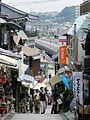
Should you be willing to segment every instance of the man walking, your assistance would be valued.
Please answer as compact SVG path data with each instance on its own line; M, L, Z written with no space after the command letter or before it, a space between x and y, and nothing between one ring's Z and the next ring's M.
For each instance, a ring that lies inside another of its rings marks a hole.
M54 114L57 114L57 104L58 106L57 100L59 99L59 95L57 91L57 88L54 92L53 90L52 99L52 106L51 113L52 115L54 111Z

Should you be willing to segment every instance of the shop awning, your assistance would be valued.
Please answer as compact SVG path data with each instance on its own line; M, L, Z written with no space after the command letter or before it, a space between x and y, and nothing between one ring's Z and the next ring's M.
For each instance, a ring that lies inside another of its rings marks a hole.
M7 64L11 64L14 68L15 66L17 70L19 64L19 60L14 59L14 58L3 55L0 55L0 60L6 62Z
M47 85L42 83L38 83L32 88L34 89L38 89L39 91L41 87L46 88L47 86Z
M11 51L0 48L0 54L3 55L17 59L21 59L21 55L20 54L11 52Z
M33 83L26 82L22 81L22 84L28 87L33 88L37 83L37 81L34 81L34 86Z
M60 82L61 82L61 78L60 75L56 75L50 79L49 82L51 86L52 86Z
M20 77L21 80L25 82L32 83L34 83L35 80L34 77L24 74L22 74L24 75Z

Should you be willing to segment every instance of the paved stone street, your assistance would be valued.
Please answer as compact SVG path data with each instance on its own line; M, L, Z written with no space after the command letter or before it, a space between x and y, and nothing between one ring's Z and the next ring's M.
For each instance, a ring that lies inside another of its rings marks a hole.
M57 114L51 114L51 106L48 106L46 110L45 114L41 114L27 113L19 113L18 115L18 113L7 115L9 116L0 120L74 120L74 117L72 117L72 114L68 112L67 113L67 118L66 115L62 114L63 113Z
M9 116L4 120L68 120L66 119L62 119L59 114L52 114L50 113L51 109L51 106L48 106L46 110L46 113L44 114L40 114L26 113L18 113L20 114L15 113L14 115L10 116Z
M61 119L60 119L60 115L56 115L52 114L54 115L48 114L41 114L43 115L39 114L31 114L27 113L29 114L25 113L27 114L15 114L13 118L10 120L63 120Z

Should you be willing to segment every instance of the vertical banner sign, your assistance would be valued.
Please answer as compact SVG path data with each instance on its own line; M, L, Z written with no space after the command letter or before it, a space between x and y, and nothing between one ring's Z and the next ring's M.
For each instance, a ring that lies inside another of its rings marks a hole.
M66 64L66 46L60 46L59 51L59 64Z
M79 103L82 105L83 105L83 76L82 72L73 72L73 91L74 95Z

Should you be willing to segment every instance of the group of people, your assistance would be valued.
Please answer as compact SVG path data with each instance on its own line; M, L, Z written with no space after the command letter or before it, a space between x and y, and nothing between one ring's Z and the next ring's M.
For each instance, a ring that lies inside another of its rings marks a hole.
M45 90L41 87L40 89L40 93L38 90L35 91L34 96L34 111L35 113L39 113L44 114L46 110L47 106L48 105L46 104L51 105L52 102L51 114L56 114L60 112L62 108L62 100L63 96L61 92L60 95L57 90L57 89L54 91L53 91L51 96L46 94Z
M33 95L32 97L28 97L28 99L24 98L19 102L19 112L21 112L25 113L29 111L31 113L39 113L44 114L46 110L48 98L48 96L45 91L43 87L42 88L41 86L40 91L38 89L34 90Z
M60 111L62 103L62 99L61 101L62 95L59 95L57 91L57 90L52 92L52 95L47 94L43 87L42 88L41 86L40 91L38 89L34 90L33 95L34 96L30 97L27 101L24 97L23 101L20 102L20 112L23 112L30 111L30 113L34 113L39 114L39 113L44 114L46 110L47 106L47 105L51 105L52 102L51 114L56 114Z
M37 89L35 90L34 94L33 98L34 96L34 111L35 113L39 113L44 114L46 110L47 104L47 95L43 87L42 88L41 86L40 91Z

